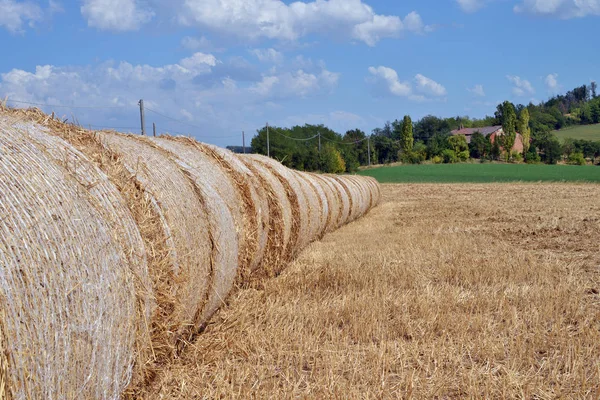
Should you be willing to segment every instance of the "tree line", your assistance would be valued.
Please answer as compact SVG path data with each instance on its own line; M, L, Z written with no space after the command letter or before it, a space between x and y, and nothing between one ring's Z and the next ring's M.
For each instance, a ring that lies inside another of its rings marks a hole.
M350 130L342 135L323 125L306 125L289 128L269 127L270 155L289 167L301 170L333 173L352 172L369 163L369 151L372 164L383 164L396 162L419 163L429 160L434 163L448 163L463 162L470 159L536 163L541 162L553 164L565 159L570 164L585 164L589 158L594 164L600 153L600 142L568 139L561 143L553 131L571 126L595 124L600 123L600 96L598 96L596 82L570 90L565 95L557 95L539 104L516 104L506 101L498 105L494 114L480 119L463 116L444 118L428 115L415 122L408 115L374 129L370 135L358 129ZM470 143L461 135L451 136L451 131L460 127L469 128L482 128L489 126L502 126L504 133L495 140L480 133L472 134ZM267 127L259 129L251 144L253 152L267 155ZM518 133L522 136L523 153L511 152Z

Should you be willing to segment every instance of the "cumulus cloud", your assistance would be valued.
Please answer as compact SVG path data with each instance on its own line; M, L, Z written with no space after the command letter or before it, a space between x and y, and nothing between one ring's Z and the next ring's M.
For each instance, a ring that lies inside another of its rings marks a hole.
M515 96L520 96L533 95L535 92L535 90L529 81L521 78L518 76L514 76L508 75L507 78L513 85L512 91Z
M87 21L88 26L102 30L115 31L119 32L136 30L153 18L154 12L145 8L137 0L84 0L81 9L81 13Z
M259 61L269 63L273 63L278 64L282 62L284 58L283 54L275 49L270 48L268 49L254 49L250 51Z
M481 97L485 97L485 93L483 85L477 84L479 85L476 85L472 88L467 88L467 92L468 91L477 96Z
M463 11L470 13L474 12L478 10L483 7L484 3L484 0L456 0L456 1Z
M589 16L590 15L600 15L600 0L522 0L522 2L514 7L515 12L520 13L527 13L546 16L556 17L564 19Z
M556 73L552 73L554 74L549 74L545 79L545 83L547 88L549 92L554 93L558 91L559 87L558 78L558 74Z
M280 0L184 0L179 15L179 21L185 25L205 28L224 34L254 40L263 38L292 41L311 34L327 34L355 39L372 46L384 38L397 37L404 31L419 33L428 32L432 28L424 24L420 16L415 12L408 14L404 20L397 16L377 15L372 8L361 0L319 0L312 2L295 1L289 5Z
M367 78L367 82L372 86L375 95L390 95L402 97L406 97L414 101L424 101L432 97L444 97L447 93L445 87L433 80L418 73L414 79L415 86L413 87L412 83L408 81L401 81L396 71L391 68L383 66L371 67L368 70L371 75Z
M185 48L194 51L200 50L204 50L212 48L212 44L210 40L203 36L198 38L187 36L181 40L181 45Z
M445 87L431 79L424 76L418 73L415 78L416 84L416 89L423 94L438 97L445 96L447 93Z
M125 62L105 62L97 65L77 66L61 66L45 65L36 67L33 71L16 69L0 74L0 93L13 100L64 106L56 109L44 108L46 112L55 111L69 119L73 113L83 125L103 126L132 127L134 132L138 132L139 118L138 99L143 98L148 108L201 127L206 131L195 130L188 125L178 124L151 113L146 115L147 122L157 122L158 132L184 133L218 135L224 132L238 132L243 129L252 130L265 121L265 113L273 109L274 101L287 102L318 95L325 95L335 88L340 74L329 71L322 65L303 70L293 69L283 64L277 71L257 71L261 64L253 65L239 57L221 60L211 54L197 52L176 62L159 65L138 65ZM69 106L100 107L97 109L70 109ZM118 107L106 110L106 106ZM216 144L229 144L222 141Z
M30 2L21 2L14 0L0 0L0 26L12 33L19 33L23 32L23 26L27 25L31 27L42 19L43 15L42 9L37 4Z

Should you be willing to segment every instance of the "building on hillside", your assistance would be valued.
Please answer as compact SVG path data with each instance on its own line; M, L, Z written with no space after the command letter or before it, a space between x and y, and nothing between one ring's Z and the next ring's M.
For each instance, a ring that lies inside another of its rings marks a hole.
M467 143L471 142L472 135L477 132L481 133L484 136L489 136L492 143L494 143L497 136L503 135L504 133L502 126L498 125L497 126L493 126L477 128L465 128L461 126L461 128L456 130L451 131L451 135L463 135L466 137ZM521 134L517 133L515 141L512 150L519 153L523 153L523 138Z

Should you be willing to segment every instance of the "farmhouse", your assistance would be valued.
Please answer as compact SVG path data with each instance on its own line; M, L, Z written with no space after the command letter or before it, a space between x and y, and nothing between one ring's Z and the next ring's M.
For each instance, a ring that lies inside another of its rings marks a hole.
M466 137L467 143L470 143L473 134L477 132L481 133L484 136L490 136L490 140L493 144L498 136L505 134L501 125L496 125L498 126L493 126L477 128L465 128L461 126L461 128L456 130L451 131L451 135L463 135ZM512 150L513 151L521 153L523 152L523 137L518 132Z

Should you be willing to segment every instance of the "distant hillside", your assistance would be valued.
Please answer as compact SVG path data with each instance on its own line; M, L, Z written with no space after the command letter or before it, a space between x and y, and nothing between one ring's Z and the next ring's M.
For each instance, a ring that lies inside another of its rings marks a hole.
M562 140L566 138L579 139L589 140L596 141L600 141L600 124L595 124L593 125L582 125L574 126L555 131L554 132L558 138Z

